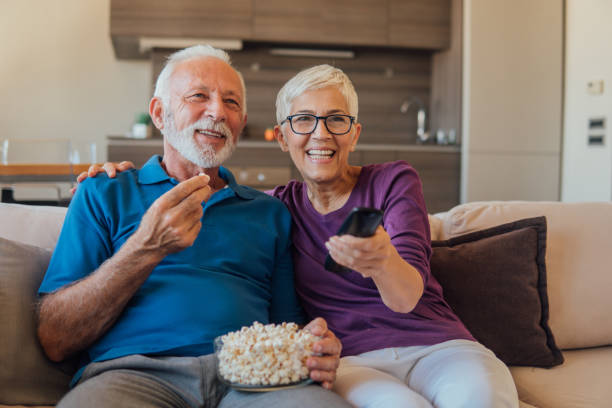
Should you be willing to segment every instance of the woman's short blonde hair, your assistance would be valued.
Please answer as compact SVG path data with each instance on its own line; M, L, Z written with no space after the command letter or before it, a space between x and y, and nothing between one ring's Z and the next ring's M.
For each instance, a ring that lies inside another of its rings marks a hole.
M276 120L279 125L290 113L291 106L293 99L307 91L333 86L337 87L346 100L349 113L357 119L358 113L358 98L352 82L344 72L338 68L333 67L327 64L322 64L303 70L290 79L281 89L277 94L276 103Z

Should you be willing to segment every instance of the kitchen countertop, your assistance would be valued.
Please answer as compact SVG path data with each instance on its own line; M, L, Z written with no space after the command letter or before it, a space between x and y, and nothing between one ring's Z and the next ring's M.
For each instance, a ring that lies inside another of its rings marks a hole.
M425 145L409 144L404 145L398 144L361 144L357 143L356 151L417 151L428 152L451 153L458 153L462 150L460 145L445 145L423 144ZM163 139L159 138L153 139L137 139L118 136L109 136L107 140L115 146L125 145L136 146L161 146ZM244 140L238 141L238 148L253 148L278 149L278 144L274 142Z

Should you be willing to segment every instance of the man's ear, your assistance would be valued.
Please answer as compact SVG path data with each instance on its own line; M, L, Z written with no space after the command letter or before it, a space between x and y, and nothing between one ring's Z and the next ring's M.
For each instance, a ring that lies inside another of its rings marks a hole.
M279 143L280 147L283 152L287 152L289 149L288 150L288 145L284 135L283 134L280 125L275 125L274 128L274 136L278 143Z
M151 118L154 125L159 129L163 129L163 125L164 125L163 121L164 109L161 99L157 97L153 97L150 102L149 107L149 114Z

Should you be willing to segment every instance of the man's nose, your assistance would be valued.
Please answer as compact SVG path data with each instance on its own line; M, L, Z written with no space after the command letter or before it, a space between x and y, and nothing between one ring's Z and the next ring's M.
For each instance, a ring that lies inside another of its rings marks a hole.
M224 106L222 98L219 96L215 97L211 97L208 102L206 106L205 115L210 118L216 121L224 121L226 118L225 106Z

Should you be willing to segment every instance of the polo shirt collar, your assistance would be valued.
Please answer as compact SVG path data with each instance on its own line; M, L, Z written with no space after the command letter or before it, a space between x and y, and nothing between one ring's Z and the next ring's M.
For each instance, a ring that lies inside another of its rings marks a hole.
M161 165L162 157L158 155L154 155L148 160L140 170L138 176L138 182L142 184L153 184L172 179L166 172Z
M153 184L172 179L166 172L161 165L162 156L155 155L150 158L140 170L138 177L138 182L142 184ZM220 166L219 171L219 176L225 180L229 188L238 196L244 199L254 199L256 196L256 192L244 186L237 184L233 175L227 168Z

